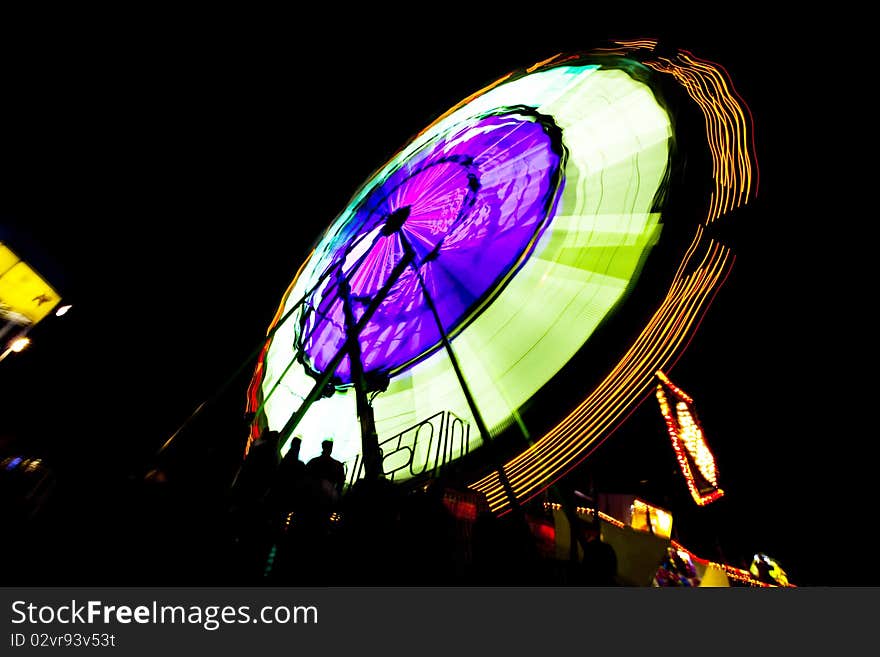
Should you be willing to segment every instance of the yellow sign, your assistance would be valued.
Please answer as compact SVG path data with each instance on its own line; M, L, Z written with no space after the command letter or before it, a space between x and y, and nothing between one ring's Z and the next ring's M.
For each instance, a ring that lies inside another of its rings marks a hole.
M671 513L661 508L652 505L639 499L635 499L630 507L631 519L630 524L635 529L652 533L663 538L670 538L673 519Z
M0 310L4 311L7 320L15 318L8 316L12 313L22 316L30 325L34 325L44 318L60 302L60 296L35 270L22 260L7 246L0 241Z

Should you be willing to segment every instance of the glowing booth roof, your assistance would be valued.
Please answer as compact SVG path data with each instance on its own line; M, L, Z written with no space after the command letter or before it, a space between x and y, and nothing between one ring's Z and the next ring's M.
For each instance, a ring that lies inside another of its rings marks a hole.
M60 296L34 268L18 256L8 245L0 241L0 317L4 322L28 326L33 326L43 319L60 302Z

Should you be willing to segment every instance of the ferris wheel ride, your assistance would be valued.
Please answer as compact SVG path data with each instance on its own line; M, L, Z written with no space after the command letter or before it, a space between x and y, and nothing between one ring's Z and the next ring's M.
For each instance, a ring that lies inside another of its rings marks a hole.
M561 55L502 77L449 110L413 139L367 181L318 240L288 288L270 328L248 392L248 410L256 414L252 437L267 427L281 432L283 440L301 435L303 459L319 453L322 439L333 437L334 455L346 464L349 482L381 475L402 482L433 473L453 462L490 466L474 469L470 487L483 493L496 513L543 490L585 458L653 388L655 373L674 365L733 263L732 249L714 234L713 225L755 196L758 177L750 115L723 69L683 51L663 54L654 40L623 42L587 54ZM637 327L618 336L610 368L582 371L576 381L583 401L503 463L489 446L523 426L523 411L551 388L555 377L622 314L639 318ZM683 175L680 102L698 117L708 168L702 175L706 192L686 207L668 202ZM648 284L660 291L648 300L632 293Z

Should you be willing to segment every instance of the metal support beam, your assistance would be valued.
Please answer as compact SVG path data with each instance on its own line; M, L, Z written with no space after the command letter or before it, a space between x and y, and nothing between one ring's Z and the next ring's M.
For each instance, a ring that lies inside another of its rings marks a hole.
M449 358L469 408L485 445L494 452L496 451L493 441L462 372L459 364L451 345L436 306L418 267L413 264L413 268L425 298L426 304L431 312L437 325L443 346ZM501 483L507 495L509 503L514 510L519 509L518 501L499 459L496 457L496 469ZM426 257L425 262L437 257L438 248L436 248ZM401 232L401 241L411 250L413 249Z
M350 352L349 342L352 336L358 336L387 296L391 289L414 258L415 254L407 242L402 240L404 247L404 255L391 272L386 282L373 298L352 330L347 332L346 342L330 361L299 408L291 417L281 431L280 439L282 444L287 440L300 422L311 406L321 395L344 356Z
M342 276L340 271L338 278L339 295L342 299L345 318L345 323L348 351L351 365L352 379L355 390L357 412L361 427L362 451L366 480L375 481L384 477L381 460L381 456L372 407L367 396L367 387L364 374L361 349L356 328L357 324L351 302L351 289L349 281Z

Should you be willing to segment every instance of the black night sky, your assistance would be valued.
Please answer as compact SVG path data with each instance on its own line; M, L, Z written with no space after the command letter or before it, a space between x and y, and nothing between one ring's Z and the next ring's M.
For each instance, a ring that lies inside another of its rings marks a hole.
M57 27L5 44L0 65L0 230L41 269L74 308L65 318L50 317L32 332L33 347L0 363L0 454L25 453L44 458L57 471L65 535L45 551L45 568L17 574L21 584L127 584L112 533L120 489L151 465L151 456L201 402L213 395L259 343L286 287L312 243L365 179L436 115L502 74L566 50L586 50L608 38L654 36L725 67L755 118L761 186L758 199L728 236L738 256L731 275L671 377L693 396L728 495L708 508L696 508L680 475L656 404L650 399L583 466L604 488L646 495L673 510L681 542L703 555L744 566L758 550L777 558L796 585L877 584L875 570L856 565L868 553L855 538L874 504L854 463L870 435L853 420L868 394L852 391L848 372L862 338L852 299L840 295L861 286L846 227L853 210L833 201L846 181L845 155L833 154L847 125L833 96L809 90L818 72L828 84L830 64L802 59L768 27L655 29L650 24L590 23L575 37L524 25L514 30L479 30L439 48L441 28L423 37L406 30L317 29L319 46L305 44L303 24L292 31L242 24L227 16L221 25L206 20L153 30L130 22L100 36ZM196 435L180 437L178 468L207 488L229 475L230 458L241 446L234 424L242 415L249 365L216 403Z

